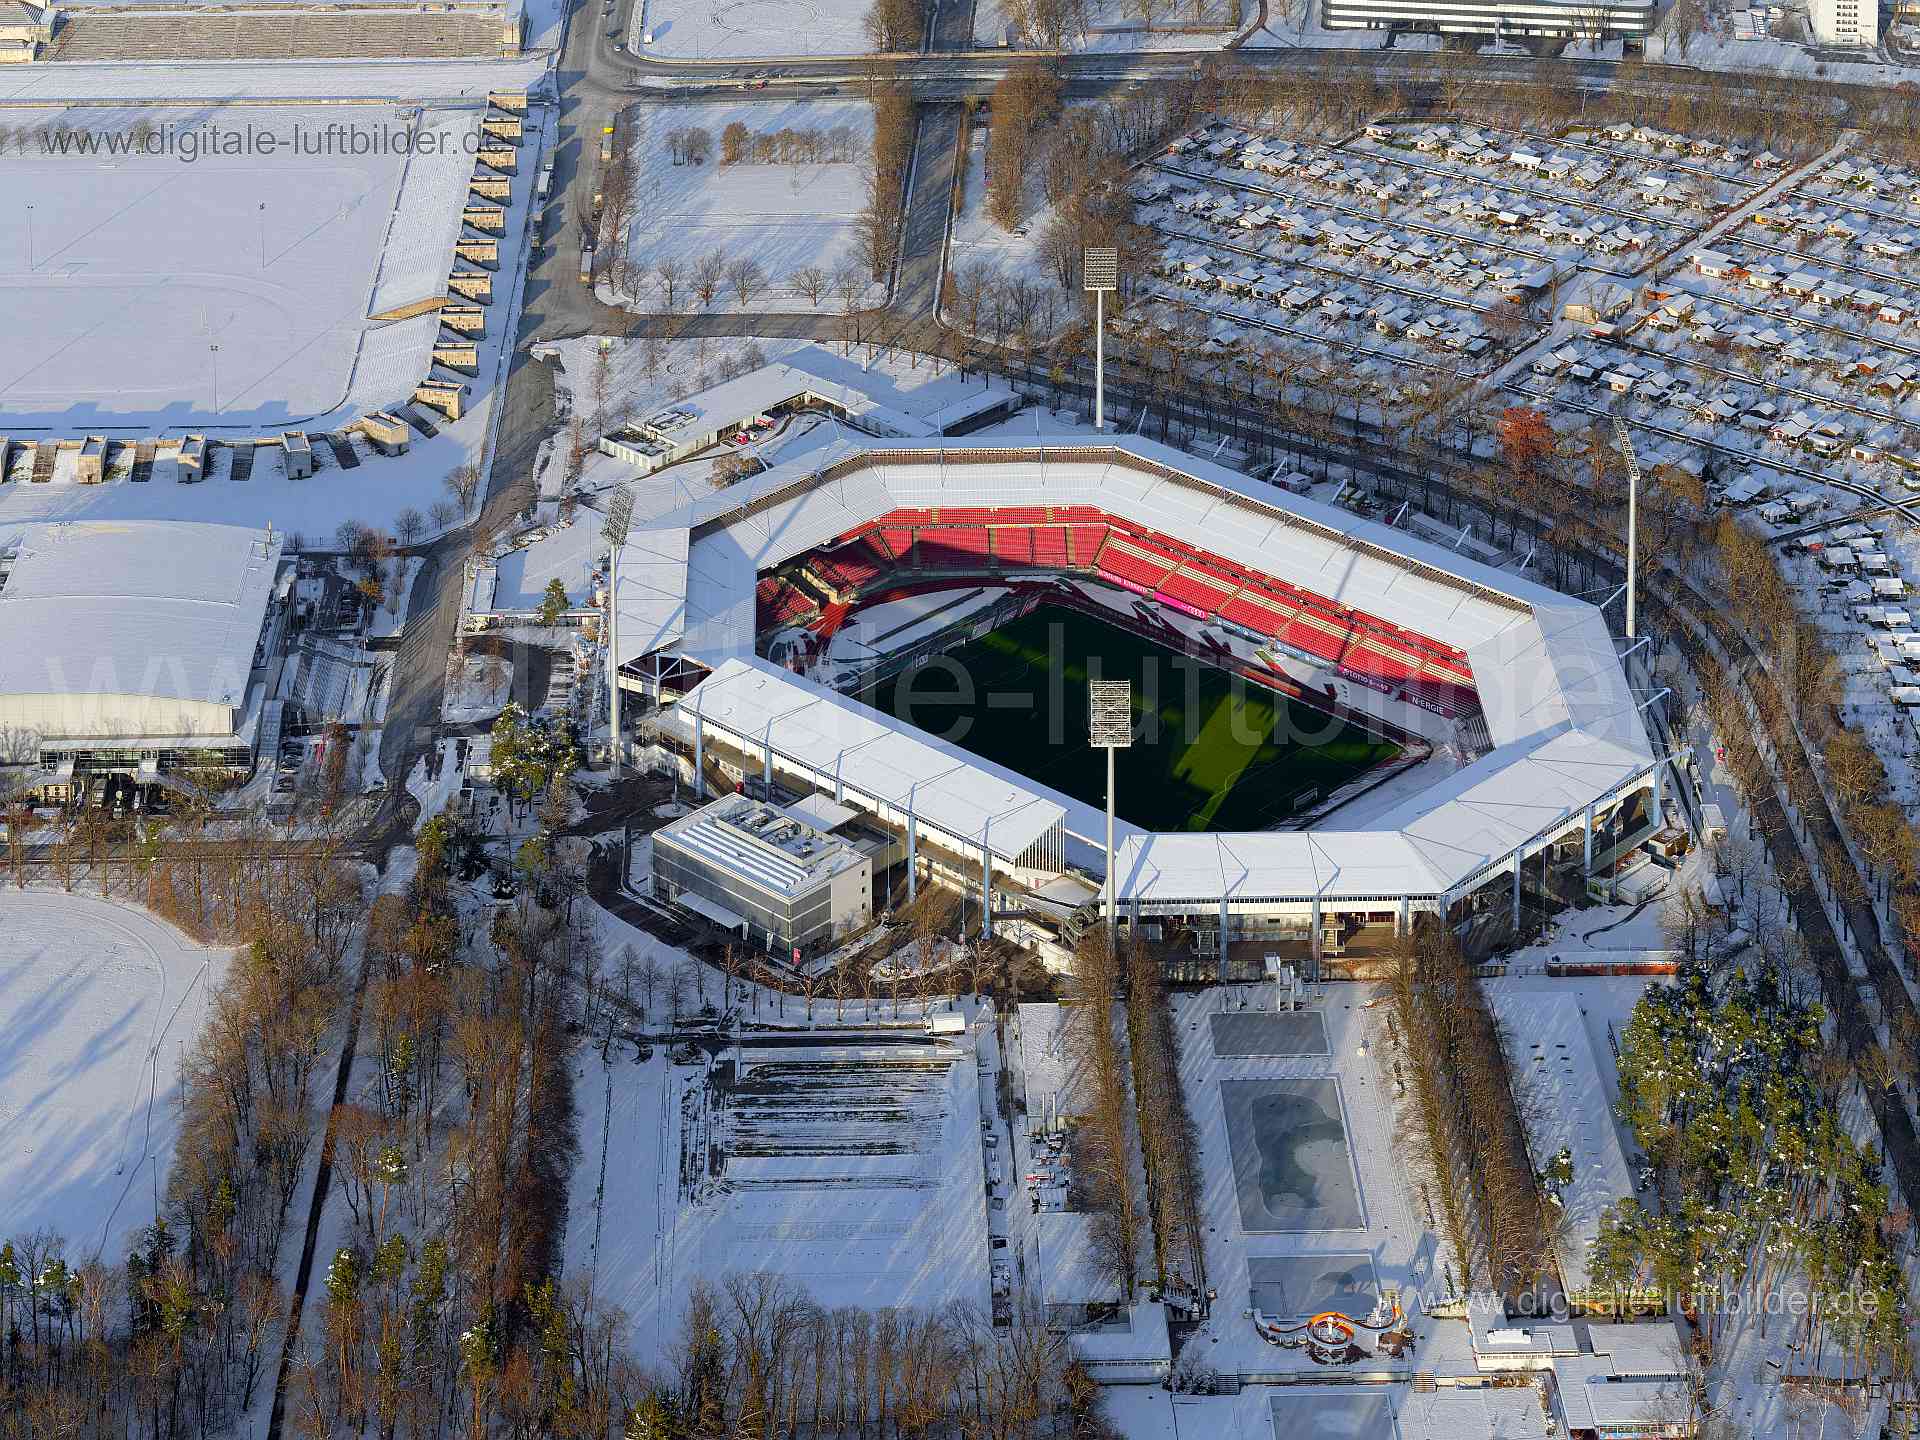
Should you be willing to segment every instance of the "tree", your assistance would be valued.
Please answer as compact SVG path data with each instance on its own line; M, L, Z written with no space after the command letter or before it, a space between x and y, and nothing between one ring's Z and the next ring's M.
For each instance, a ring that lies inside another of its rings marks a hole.
M1503 458L1510 469L1516 472L1532 473L1545 458L1555 451L1555 437L1545 414L1537 409L1524 406L1512 406L1503 411L1498 422L1497 435Z
M726 125L721 134L721 166L730 166L743 162L753 135L742 121L734 120Z
M921 0L874 0L863 20L863 33L876 53L902 53L920 50L923 41L926 23L926 9Z
M758 261L749 256L738 258L727 267L727 279L736 299L743 307L749 305L754 298L765 286L766 278L764 270Z
M654 272L664 300L664 311L669 314L676 313L678 293L685 280L685 271L679 256L668 254L655 261Z
M789 286L805 297L809 305L817 308L829 285L829 275L818 265L809 265L798 268L787 277Z
M445 478L444 483L449 495L462 513L470 510L478 493L481 477L479 467L469 463L455 467Z
M711 307L725 279L727 267L726 257L719 251L707 251L695 263L693 274L693 288L703 307Z
M410 547L415 543L425 528L425 519L417 508L410 506L402 510L395 520L395 533L402 547Z
M550 628L558 626L570 603L565 586L558 576L549 579L538 614L539 624Z

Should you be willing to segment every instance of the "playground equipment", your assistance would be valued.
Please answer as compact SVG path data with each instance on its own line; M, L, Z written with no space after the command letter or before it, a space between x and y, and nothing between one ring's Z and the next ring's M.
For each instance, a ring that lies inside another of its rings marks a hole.
M1257 1333L1270 1344L1289 1349L1305 1349L1308 1358L1318 1365L1346 1365L1369 1354L1355 1342L1359 1331L1375 1332L1379 1337L1374 1348L1398 1355L1413 1337L1405 1325L1397 1289L1385 1289L1367 1320L1360 1320L1336 1310L1321 1311L1299 1323L1287 1324L1256 1311L1252 1316Z

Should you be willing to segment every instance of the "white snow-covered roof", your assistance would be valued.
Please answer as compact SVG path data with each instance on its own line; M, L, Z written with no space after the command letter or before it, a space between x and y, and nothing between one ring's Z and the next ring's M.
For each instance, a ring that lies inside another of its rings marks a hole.
M278 566L284 537L269 531L194 522L76 522L26 525L0 535L0 695L125 695L235 707L241 704Z
M676 708L683 725L695 718L771 745L774 752L841 779L848 790L875 799L963 840L986 845L998 858L1015 861L1064 819L1063 805L1024 779L763 660L735 658L725 662Z
M1224 834L1127 834L1115 858L1120 894L1144 903L1440 895L1460 887L1650 769L1653 751L1599 609L1387 526L1255 483L1228 469L1135 436L1095 444L1065 437L1012 444L1003 439L918 442L847 440L708 496L636 530L622 563L620 645L622 663L666 645L717 671L699 690L729 681L708 700L740 706L747 723L763 726L797 704L740 699L749 673L765 695L804 683L752 657L755 576L898 508L1016 505L1090 505L1462 651L1472 672L1493 750L1362 830ZM1081 832L1076 804L949 746L938 746L824 690L806 685L809 727L830 710L840 715L814 743L829 757L890 733L885 753L897 758L896 799L960 761L980 777L978 782L941 781L945 794L1006 785L1066 817L1069 833ZM626 575L673 546L672 534L688 535L684 602L675 616L672 593L633 598ZM954 816L959 834L976 834L991 804L972 803Z

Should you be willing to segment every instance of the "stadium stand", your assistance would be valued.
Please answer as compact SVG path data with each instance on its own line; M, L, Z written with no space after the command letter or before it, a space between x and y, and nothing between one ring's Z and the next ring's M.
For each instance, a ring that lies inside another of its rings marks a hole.
M1037 568L1086 573L1201 617L1218 619L1302 657L1368 684L1398 690L1409 702L1455 719L1479 708L1471 670L1460 653L1418 634L1166 536L1113 518L1089 507L1010 506L896 510L809 553L786 571L780 589L761 582L759 609L763 624L803 623L828 635L877 583L928 571L994 575Z

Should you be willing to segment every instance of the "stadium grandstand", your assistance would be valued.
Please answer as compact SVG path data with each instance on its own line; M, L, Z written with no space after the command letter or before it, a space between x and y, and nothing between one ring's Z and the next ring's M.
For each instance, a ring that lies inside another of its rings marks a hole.
M682 745L703 785L753 778L827 792L903 834L920 867L987 894L982 916L1070 868L1103 868L1104 812L851 699L872 677L823 663L837 634L870 606L967 589L1019 597L1035 593L1173 641L1179 648L1316 707L1442 748L1457 761L1350 827L1334 812L1304 830L1157 833L1123 823L1111 888L1132 924L1193 928L1219 949L1300 945L1317 958L1363 932L1389 937L1424 910L1460 922L1491 911L1519 917L1523 877L1596 875L1659 826L1661 772L1601 610L1372 521L1248 481L1244 476L1138 437L1097 444L1060 441L855 441L756 477L636 529L622 558L619 609L621 684L664 705L659 731ZM997 624L976 614L933 636L935 648Z

